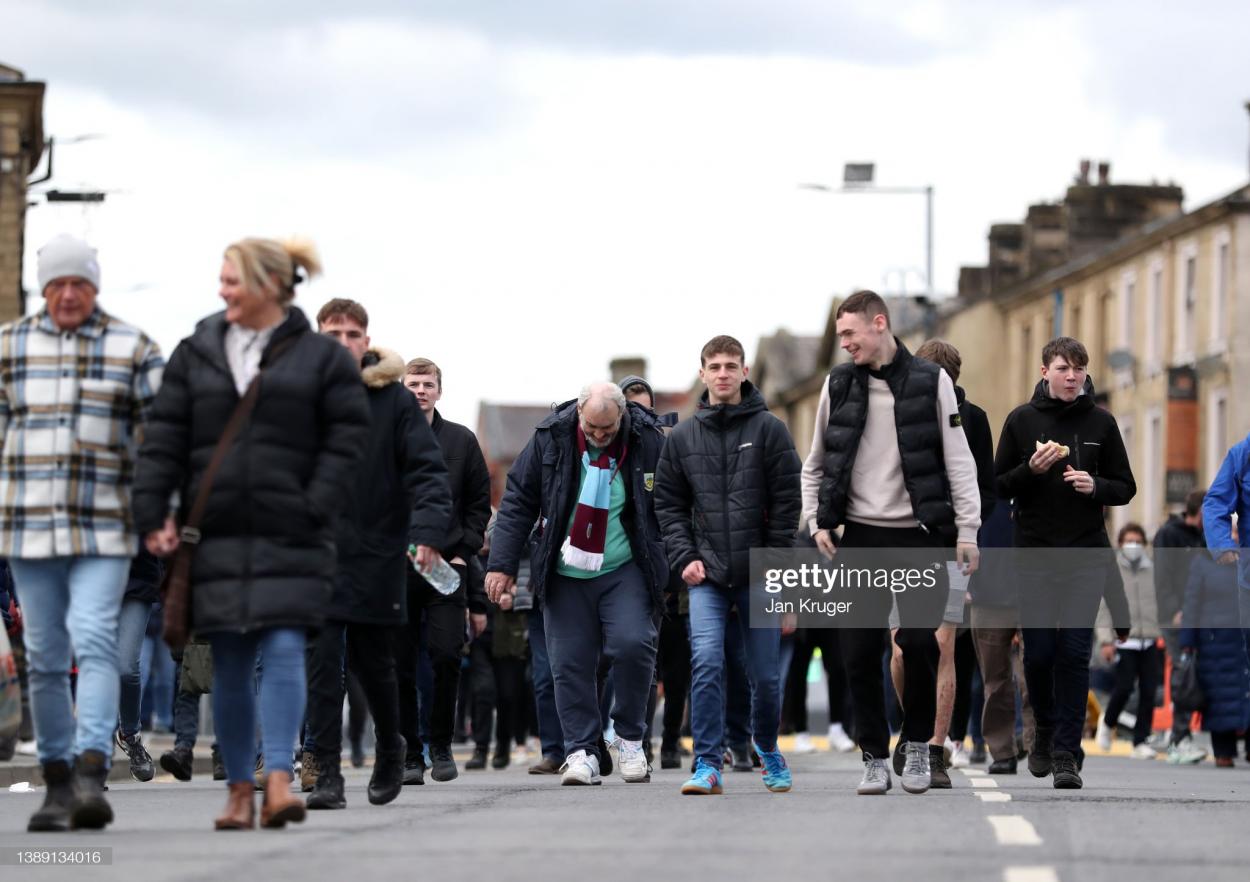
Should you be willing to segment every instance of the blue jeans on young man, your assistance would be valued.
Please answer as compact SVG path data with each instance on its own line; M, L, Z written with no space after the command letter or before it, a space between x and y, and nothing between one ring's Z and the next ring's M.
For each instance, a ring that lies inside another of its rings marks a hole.
M723 683L724 693L725 744L730 747L739 748L749 747L752 739L752 690L747 657L747 651L742 616L733 611L726 619L724 656L725 660ZM785 682L781 672L779 642L778 649L778 684ZM778 713L780 713L780 696L778 702Z
M119 615L118 634L118 654L120 673L119 716L118 728L123 736L132 736L140 730L140 714L143 686L141 658L145 636L152 605L149 601L129 599L123 601Z
M707 582L689 589L692 660L691 721L696 758L718 769L722 767L726 728L725 672L727 653L733 652L733 641L726 638L726 624L730 618L730 607L736 604L739 610L749 610L749 589L745 587L730 591ZM779 725L781 696L779 628L750 628L744 614L737 617L738 631L744 646L751 708L751 731L759 748L765 751L775 750Z
M563 732L555 700L554 680L548 655L542 610L532 608L528 616L528 630L532 675L536 706L538 730L543 756L562 764L565 757Z
M129 558L100 556L10 560L11 571L21 599L25 625L24 636L29 669L31 706L40 762L71 761L76 754L91 749L112 757L114 730L117 724L120 681L118 658L118 621L130 565ZM71 695L69 674L76 658L78 668L77 709Z
M221 633L207 635L212 647L214 728L229 784L252 781L256 757L257 703L259 708L263 760L266 772L283 771L291 773L294 746L303 720L307 688L305 673L305 630L293 628L272 628L243 634ZM263 670L257 695L258 670L261 666Z
M153 635L149 626L149 632L144 640L141 652L140 673L142 688L140 719L147 721L154 727L160 726L169 731L173 730L172 713L174 698L174 663L160 634ZM157 606L155 616L162 615Z

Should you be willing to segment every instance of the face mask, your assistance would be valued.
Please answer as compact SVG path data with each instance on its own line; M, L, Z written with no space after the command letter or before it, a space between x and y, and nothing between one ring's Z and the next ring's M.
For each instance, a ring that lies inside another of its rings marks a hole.
M1135 542L1130 542L1124 544L1120 549L1127 560L1134 563L1140 561L1144 552L1144 548L1142 544Z

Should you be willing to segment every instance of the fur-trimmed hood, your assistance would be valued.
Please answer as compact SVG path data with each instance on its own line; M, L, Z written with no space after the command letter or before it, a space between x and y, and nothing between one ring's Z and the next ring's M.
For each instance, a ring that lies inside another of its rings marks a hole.
M405 364L400 355L390 350L377 347L371 347L362 359L361 377L367 388L376 389L398 381L402 378L405 368Z

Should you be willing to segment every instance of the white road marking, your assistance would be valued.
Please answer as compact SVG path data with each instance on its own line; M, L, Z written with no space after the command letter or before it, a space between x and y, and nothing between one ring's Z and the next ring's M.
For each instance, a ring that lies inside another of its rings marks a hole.
M1059 878L1055 868L1048 866L1013 866L1005 868L1004 875L1004 882L1059 882Z
M998 783L992 779L988 778L973 778L969 780L969 782L973 788L989 788L991 789L998 788Z
M1010 802L1012 798L1010 794L1000 791L991 790L982 792L978 790L975 794L983 803L1001 803Z
M959 769L963 774L969 777L985 777L988 773L984 770L976 769Z
M1037 846L1042 844L1042 840L1031 823L1021 816L1017 815L992 815L986 817L993 828L998 844L1009 846Z

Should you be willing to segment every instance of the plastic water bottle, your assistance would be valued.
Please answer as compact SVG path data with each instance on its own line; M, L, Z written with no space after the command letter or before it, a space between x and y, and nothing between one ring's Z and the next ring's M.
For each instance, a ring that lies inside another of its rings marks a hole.
M420 575L438 592L443 595L450 595L456 592L460 584L460 577L453 567L440 557L434 566L422 568L416 564L416 548L410 545L409 553L415 571Z

